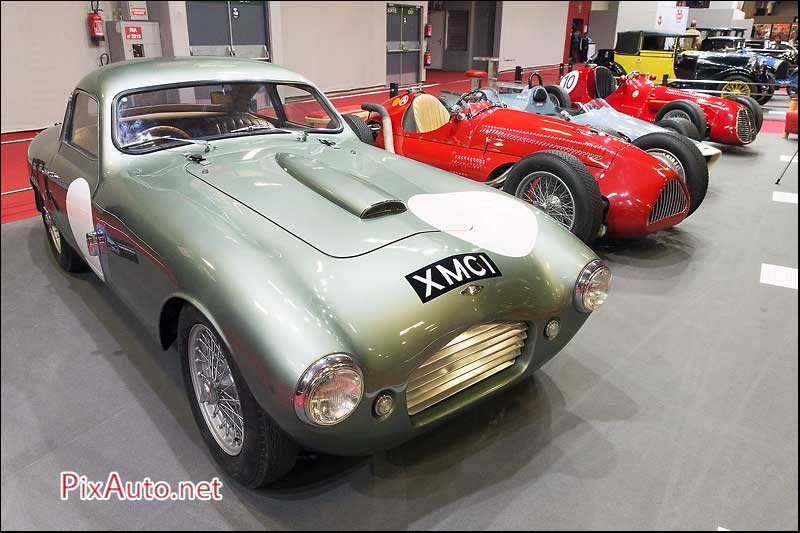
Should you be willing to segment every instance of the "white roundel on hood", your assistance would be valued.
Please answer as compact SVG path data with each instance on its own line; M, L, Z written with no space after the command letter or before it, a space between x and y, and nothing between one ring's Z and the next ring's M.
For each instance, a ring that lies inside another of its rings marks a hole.
M431 194L421 194L413 196L408 200L408 208L416 216L437 229L491 252L510 257L522 257L531 253L536 242L538 231L538 220L531 208L510 196L491 192L474 191Z

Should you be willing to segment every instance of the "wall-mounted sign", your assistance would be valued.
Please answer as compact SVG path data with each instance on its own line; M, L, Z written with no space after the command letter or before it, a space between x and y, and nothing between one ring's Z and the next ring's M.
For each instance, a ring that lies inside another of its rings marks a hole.
M141 26L125 26L125 38L128 40L143 40L142 30Z
M130 9L130 13L132 17L147 17L147 8L145 7L131 7Z

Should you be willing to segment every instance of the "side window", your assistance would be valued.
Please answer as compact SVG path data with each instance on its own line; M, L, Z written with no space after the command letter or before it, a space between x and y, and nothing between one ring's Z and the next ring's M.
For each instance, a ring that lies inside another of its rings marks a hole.
M99 127L98 106L97 101L92 98L85 93L81 92L77 92L74 98L72 109L72 116L67 133L65 138L68 143L80 149L93 157L97 157L99 149Z
M639 46L641 37L641 33L637 32L625 32L618 34L615 52L624 55L634 55L639 53Z

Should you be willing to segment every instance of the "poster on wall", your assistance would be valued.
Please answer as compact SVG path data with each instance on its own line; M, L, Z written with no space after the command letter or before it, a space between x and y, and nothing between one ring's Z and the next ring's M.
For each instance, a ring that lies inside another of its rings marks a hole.
M688 19L689 11L689 7L678 7L663 3L659 3L656 13L654 29L659 32L675 34L680 34L685 31L689 23Z

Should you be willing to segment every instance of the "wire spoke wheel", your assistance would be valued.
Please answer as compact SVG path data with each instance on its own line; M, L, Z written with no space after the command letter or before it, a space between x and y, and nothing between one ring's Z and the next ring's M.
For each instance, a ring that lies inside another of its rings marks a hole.
M241 452L244 436L244 420L238 392L231 370L221 346L215 334L203 324L196 324L190 329L187 353L189 368L196 399L208 428L218 444L227 455L236 456Z
M664 148L654 148L646 150L646 151L667 165L679 175L684 182L686 181L686 173L683 165L676 155Z
M552 218L571 231L575 221L575 200L568 186L557 176L549 172L538 171L525 176L519 183L516 196L528 202L541 209Z
M61 239L60 232L53 221L51 216L49 212L46 212L44 216L45 223L48 234L52 243L58 254L62 253L61 252Z
M747 96L751 96L751 90L750 86L746 83L741 81L730 81L725 83L722 87L721 92L721 96L725 98L735 95L739 94Z
M682 119L687 121L692 122L692 119L688 113L682 110L678 109L674 109L667 112L661 119Z

